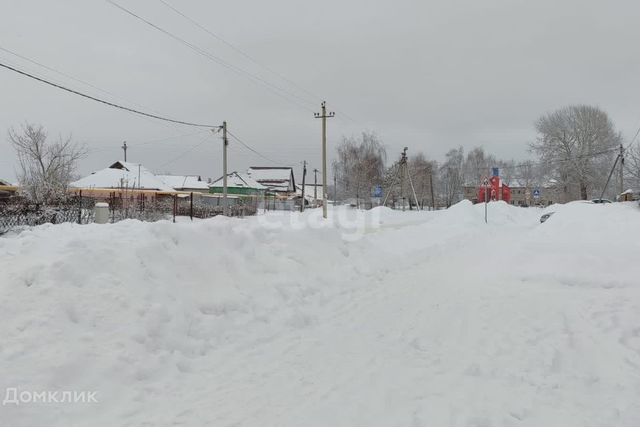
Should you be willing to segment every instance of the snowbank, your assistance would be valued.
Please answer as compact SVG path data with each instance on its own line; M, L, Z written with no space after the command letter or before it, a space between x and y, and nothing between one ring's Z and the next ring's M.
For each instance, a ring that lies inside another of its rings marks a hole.
M634 204L570 204L562 207L544 224L538 223L542 210L514 208L503 203L489 204L489 224L484 224L484 206L461 203L446 211L405 213L379 208L365 213L336 208L328 225L319 220L319 210L241 219L217 218L190 223L124 221L113 225L63 225L37 227L0 241L0 373L0 393L13 386L19 391L78 390L97 391L98 403L75 404L35 403L1 406L0 425L24 426L41 425L311 425L584 426L636 426L640 421L640 263L640 213Z

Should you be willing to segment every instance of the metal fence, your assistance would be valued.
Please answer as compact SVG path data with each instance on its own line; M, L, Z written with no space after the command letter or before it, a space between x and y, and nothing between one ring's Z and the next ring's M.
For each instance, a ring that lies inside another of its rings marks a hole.
M0 200L0 234L23 227L41 225L47 223L55 224L64 223L73 223L86 224L94 222L94 208L96 202L107 202L109 206L109 218L112 223L127 219L135 219L143 221L176 220L177 217L201 218L209 218L223 213L223 207L220 200L195 193L173 194L136 194L124 191L113 191L98 197L88 197L79 192L63 201L45 206L34 204L22 197L16 196ZM242 216L255 215L257 205L255 200L233 200L229 207L229 216Z

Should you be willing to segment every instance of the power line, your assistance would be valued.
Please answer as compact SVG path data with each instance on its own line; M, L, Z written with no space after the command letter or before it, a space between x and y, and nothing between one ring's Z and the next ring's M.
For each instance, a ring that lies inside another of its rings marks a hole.
M640 127L639 127L636 133L630 143L626 146L624 150L626 151L633 144L640 133Z
M258 156L274 164L278 164L280 163L264 155L253 148L231 132L227 131L227 132L232 138L243 146L248 150L252 152Z
M77 82L90 87L111 96L117 96L92 84L77 78L71 75L46 65L22 55L6 48L0 46L0 50L1 50L17 57L33 64L41 67L70 79Z
M243 146L248 150L252 152L258 156L274 164L283 164L280 162L278 162L264 155L256 150L248 144L238 137L232 133L228 131L227 132L232 138Z
M89 82L85 81L67 73L27 57L9 49L0 46L0 50L4 51L21 59L50 71L74 81L92 88L107 95L111 96L117 99L119 98L123 101L131 102L138 107L143 108L148 108L145 106L140 104L101 88ZM178 129L174 123L167 123L166 126L171 127L176 130ZM160 114L152 109L148 109L154 113ZM147 120L152 121L151 119L145 117L144 119Z
M163 146L168 147L168 144L177 143L183 144L183 141L173 141L165 144L165 141L176 139L189 137L204 134L210 131L201 131L199 132L186 134L150 140L145 141L141 142L136 142L130 143L128 140L127 143L129 148L138 148L152 144L164 143ZM112 142L108 144L101 144L93 145L94 148L89 149L87 153L91 154L114 150L119 150L123 147L118 146Z
M582 155L578 155L572 158L563 158L551 159L543 161L534 162L534 161L520 163L518 164L502 166L499 166L500 169L515 169L520 167L529 166L537 166L555 163L569 162L578 159L584 158L595 157L612 152L619 150L619 147L603 150L598 152L590 153ZM488 166L489 167L477 167L476 170L482 170L489 169L492 167Z
M208 59L222 66L239 74L243 74L252 80L263 84L275 94L305 110L312 111L310 108L297 101L296 98L306 103L313 104L310 101L300 97L253 74L241 68L235 66L214 55L192 43L168 31L126 8L111 0L105 0L110 4L137 19L188 47Z
M209 139L205 138L197 144L189 148L181 153L177 156L166 162L157 167L156 169L159 169L180 159L184 157L188 154L208 141L208 140Z
M282 74L263 64L244 51L222 37L207 28L194 19L182 12L165 0L158 0L167 7L191 23L217 40L224 44L250 61L286 82L297 89L319 101L323 101L323 98L299 85ZM339 115L357 124L357 121L341 110L336 109Z
M319 101L323 100L322 98L297 84L285 76L261 63L250 55L226 40L221 36L213 32L194 19L190 17L176 8L168 2L164 0L158 0L167 7L203 31L232 49L250 61L295 87L296 88Z
M22 75L46 84L68 92L109 106L124 110L129 112L148 117L168 122L190 126L196 127L219 128L219 125L215 125L201 124L172 119L134 109L107 101L69 88L52 82L3 63L0 63L0 67L2 67Z

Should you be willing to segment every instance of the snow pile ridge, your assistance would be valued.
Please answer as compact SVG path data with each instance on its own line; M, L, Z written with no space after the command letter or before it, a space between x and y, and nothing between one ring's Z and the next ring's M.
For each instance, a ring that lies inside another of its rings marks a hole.
M45 225L0 239L0 365L3 374L0 387L39 392L60 390L97 391L98 405L23 404L1 407L0 425L22 426L45 425L256 425L372 425L487 425L636 426L640 416L637 398L640 387L640 314L639 211L635 204L554 206L555 214L542 225L538 219L545 210L489 203L489 224L484 223L484 206L461 202L448 210L399 212L381 208L365 212L332 207L329 221L321 220L321 210L270 213L245 219L217 218L190 223L124 221L113 225Z

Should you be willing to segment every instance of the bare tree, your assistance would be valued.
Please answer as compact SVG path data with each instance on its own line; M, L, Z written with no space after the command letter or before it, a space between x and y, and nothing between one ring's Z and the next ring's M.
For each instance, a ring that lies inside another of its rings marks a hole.
M450 150L445 157L445 162L441 165L439 173L439 190L443 201L447 208L461 200L463 195L462 188L463 183L464 149L460 146L459 148Z
M527 160L517 165L515 172L516 177L521 184L527 189L530 189L538 183L539 179L538 169L535 164L532 160Z
M612 122L605 112L596 107L581 105L576 105L563 108L543 116L536 121L535 126L539 135L537 141L530 146L539 155L542 163L546 165L546 172L550 173L560 184L565 194L565 200L569 200L577 195L582 199L587 199L590 193L602 187L614 155L613 150L622 140L620 133L616 131Z
M85 154L85 149L72 141L71 137L64 139L60 137L57 141L52 143L47 141L47 134L41 125L25 123L19 132L11 128L8 132L9 140L16 152L19 163L18 178L23 194L35 203L46 204L57 199L66 198L68 185L73 178L77 163Z
M419 152L409 160L409 172L411 175L412 179L419 202L421 207L430 206L433 208L432 204L435 200L435 194L431 195L431 190L434 189L435 178L437 171L437 163L434 161L428 161L422 152Z
M382 183L386 158L386 151L382 143L374 133L368 132L362 132L360 139L344 137L337 149L337 156L333 163L333 171L336 177L339 195L341 199L353 197L358 201L362 198L369 199L371 195L371 191L374 186Z
M625 182L627 186L631 186L635 190L640 190L640 144L636 144L631 147L627 149L625 154L624 173Z
M464 184L471 185L479 185L482 183L483 179L489 176L492 167L498 167L499 165L497 159L492 155L486 153L482 147L476 147L467 153L466 159L464 163Z

